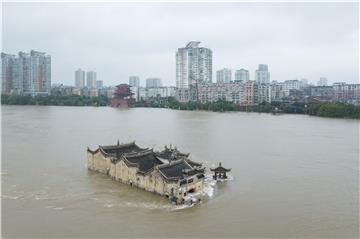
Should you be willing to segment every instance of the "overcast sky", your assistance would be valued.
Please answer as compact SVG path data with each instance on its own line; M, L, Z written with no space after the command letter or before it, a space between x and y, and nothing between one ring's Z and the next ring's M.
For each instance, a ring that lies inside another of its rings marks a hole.
M269 65L272 80L281 81L298 78L306 78L315 83L322 76L327 77L330 83L339 81L358 82L359 20L358 3L180 3L3 3L3 52L15 54L19 51L28 51L32 49L49 53L52 57L52 83L74 84L74 71L79 68L96 71L99 80L103 80L105 86L128 82L129 75L139 75L143 86L147 77L160 77L165 85L175 85L175 55L177 48L184 47L187 42L192 40L201 41L201 46L213 49L213 81L215 81L215 70L226 67L234 70L246 67L250 72L250 78L254 80L254 72L258 64L264 63Z

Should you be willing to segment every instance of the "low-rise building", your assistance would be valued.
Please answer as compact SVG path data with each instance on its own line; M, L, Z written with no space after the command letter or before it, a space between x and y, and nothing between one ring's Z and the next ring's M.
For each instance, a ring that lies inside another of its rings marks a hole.
M176 88L174 87L155 87L151 88L147 88L146 91L146 96L147 98L162 97L175 97L176 92Z
M311 86L313 87L309 87L310 94L309 96L317 99L323 101L332 101L334 98L334 90L332 86Z
M334 83L333 85L334 99L337 101L350 103L354 103L356 104L360 103L360 84L348 84L344 82L340 82L338 83Z

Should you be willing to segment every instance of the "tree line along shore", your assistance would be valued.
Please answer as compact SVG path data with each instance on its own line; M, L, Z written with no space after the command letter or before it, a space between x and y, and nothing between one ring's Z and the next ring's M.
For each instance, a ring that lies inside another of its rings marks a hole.
M153 98L146 101L133 102L132 107L166 108L180 110L198 110L220 112L238 111L247 112L276 113L299 114L313 115L316 116L338 118L349 118L360 119L360 106L356 106L351 104L320 102L272 102L270 103L264 102L254 106L241 106L231 102L221 100L216 102L206 103L191 102L183 103L178 101L172 97L165 98ZM93 97L73 95L67 96L60 95L38 96L9 95L1 94L1 105L42 105L65 106L109 106L112 99L105 96Z

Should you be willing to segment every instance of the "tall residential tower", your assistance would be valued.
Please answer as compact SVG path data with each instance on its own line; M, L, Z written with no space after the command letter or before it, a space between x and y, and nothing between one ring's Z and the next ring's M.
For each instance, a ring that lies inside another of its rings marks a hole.
M140 85L140 78L137 76L130 76L129 79L129 85L133 87L139 87Z
M200 41L192 41L187 44L185 48L179 48L176 54L176 86L179 88L188 88L192 85L196 85L196 84L212 82L212 51L207 48L199 47Z
M264 64L259 64L259 66L257 70L255 72L255 81L259 84L269 84L270 82L270 72L268 70L268 65Z
M29 55L29 53L19 52L18 58L14 55L10 55L3 53L1 54L2 62L2 93L17 93L33 95L46 95L50 94L51 86L51 57L45 53L32 50Z
M241 70L236 70L235 73L235 81L240 82L244 82L244 83L250 80L249 77L249 71L245 69L239 69Z
M85 86L85 71L84 71L80 69L79 68L76 72L75 70L75 87L79 89L84 88Z
M231 69L225 68L224 69L218 70L216 73L216 79L217 83L230 83L232 79L230 78L232 78L232 74Z
M96 87L96 72L92 71L88 71L90 72L87 72L86 77L86 86L89 88L95 89Z

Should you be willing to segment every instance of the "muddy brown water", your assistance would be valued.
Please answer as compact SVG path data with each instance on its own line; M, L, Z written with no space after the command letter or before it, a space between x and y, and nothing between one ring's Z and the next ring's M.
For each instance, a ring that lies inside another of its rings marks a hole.
M124 110L110 108L82 107L2 106L2 235L6 237L218 237L359 237L359 121L353 120L323 118L300 115L285 115L275 116L270 114L197 112L139 108ZM189 208L173 207L165 198L123 185L104 176L87 170L85 160L87 147L94 149L100 144L115 144L118 139L122 142L135 140L141 146L161 149L165 143L176 145L181 151L190 152L193 160L203 161L207 169L221 161L224 167L232 168L232 180L209 188L210 199L197 206Z

